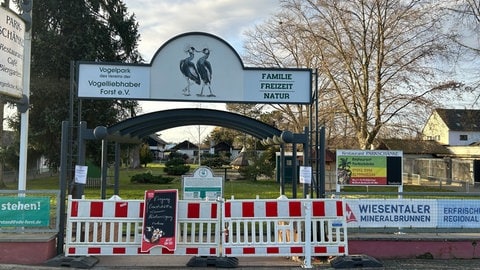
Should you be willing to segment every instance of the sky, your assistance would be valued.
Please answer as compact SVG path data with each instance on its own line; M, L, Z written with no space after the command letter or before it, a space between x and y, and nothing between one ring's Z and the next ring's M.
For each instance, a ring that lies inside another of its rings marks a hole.
M139 25L140 38L139 45L139 50L146 63L150 63L151 59L157 50L166 42L177 35L189 32L205 32L220 37L228 43L240 54L242 53L243 33L249 29L269 18L277 9L279 0L157 0L123 0L129 13L134 14ZM162 139L168 142L178 142L189 140L194 143L198 143L200 134L201 140L208 135L213 127L201 126L190 126L160 131ZM208 103L204 104L179 102L141 101L142 113L146 113L175 108L204 108L224 110L226 105L222 103Z

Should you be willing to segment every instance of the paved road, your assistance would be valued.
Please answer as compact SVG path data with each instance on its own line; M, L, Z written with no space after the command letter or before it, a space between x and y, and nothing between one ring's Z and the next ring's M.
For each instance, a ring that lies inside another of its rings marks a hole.
M186 267L187 263L193 257L185 256L100 256L94 258L98 261L89 269L99 270L122 269L182 269L203 270L220 269L213 266L205 267ZM459 259L443 260L427 259L400 259L396 260L390 260L380 261L382 266L378 267L369 267L358 265L354 268L369 269L436 269L434 270L443 269L480 269L480 259L461 260ZM286 258L278 257L270 257L266 258L258 257L243 257L239 258L238 265L235 269L243 270L258 269L262 270L273 269L281 270L294 269L302 269L301 262L294 261ZM0 268L2 270L36 269L40 270L67 269L79 269L69 265L59 266L31 266L2 264ZM340 269L332 267L329 262L313 261L313 269Z

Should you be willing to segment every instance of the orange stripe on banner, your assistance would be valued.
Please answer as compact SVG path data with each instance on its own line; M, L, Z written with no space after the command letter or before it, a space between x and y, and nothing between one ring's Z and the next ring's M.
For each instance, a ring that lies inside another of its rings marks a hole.
M303 254L303 247L290 247L290 252L296 254Z
M266 217L277 217L278 215L278 206L277 202L266 202Z
M312 206L313 216L320 217L324 217L325 215L325 202L323 201L314 201Z
M211 218L217 218L217 203L212 203L211 206Z
M71 216L73 217L77 217L78 215L78 201L72 201L71 208Z
M116 202L115 205L115 217L127 217L128 215L128 203L126 202Z
M103 202L91 202L90 207L90 217L102 217L103 215Z
M279 252L279 248L277 247L267 247L267 254L278 254Z
M94 248L88 248L87 250L87 254L101 254L101 248L97 247L92 247Z
M226 202L224 206L225 212L225 217L231 217L231 204L230 202Z
M254 202L243 202L242 205L242 217L254 217Z
M247 247L243 248L243 254L255 254L255 248L250 247Z
M185 253L191 255L198 254L198 248L186 248L186 249Z
M187 218L199 218L200 216L200 204L198 203L188 203L187 206Z
M301 202L299 201L292 201L294 202L289 202L289 217L297 217L301 216Z
M337 216L343 216L344 211L343 210L343 205L342 201L338 201L336 202Z
M114 247L113 250L113 254L125 254L126 252L126 248L122 247Z

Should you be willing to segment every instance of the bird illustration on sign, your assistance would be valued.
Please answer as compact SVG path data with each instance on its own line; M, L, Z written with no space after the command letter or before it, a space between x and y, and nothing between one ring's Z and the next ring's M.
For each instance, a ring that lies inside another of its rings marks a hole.
M201 85L201 89L199 94L196 95L200 97L205 97L204 90L206 88L208 88L209 93L206 97L213 97L217 96L213 92L211 87L212 79L212 66L208 59L210 55L210 48L205 48L201 50L196 50L193 46L189 46L185 51L189 56L180 61L180 70L186 80L187 84L182 91L185 96L191 96L191 88L194 84ZM202 53L203 55L194 64L195 53Z

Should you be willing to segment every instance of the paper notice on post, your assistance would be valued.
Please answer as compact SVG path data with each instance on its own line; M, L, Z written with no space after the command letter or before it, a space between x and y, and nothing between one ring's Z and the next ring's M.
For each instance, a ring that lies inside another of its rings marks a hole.
M75 183L84 184L86 184L87 176L88 166L76 165L75 168L75 173L74 180L75 178Z
M312 172L312 167L302 166L300 166L300 174L299 172L300 179L300 183L309 184L311 184Z

